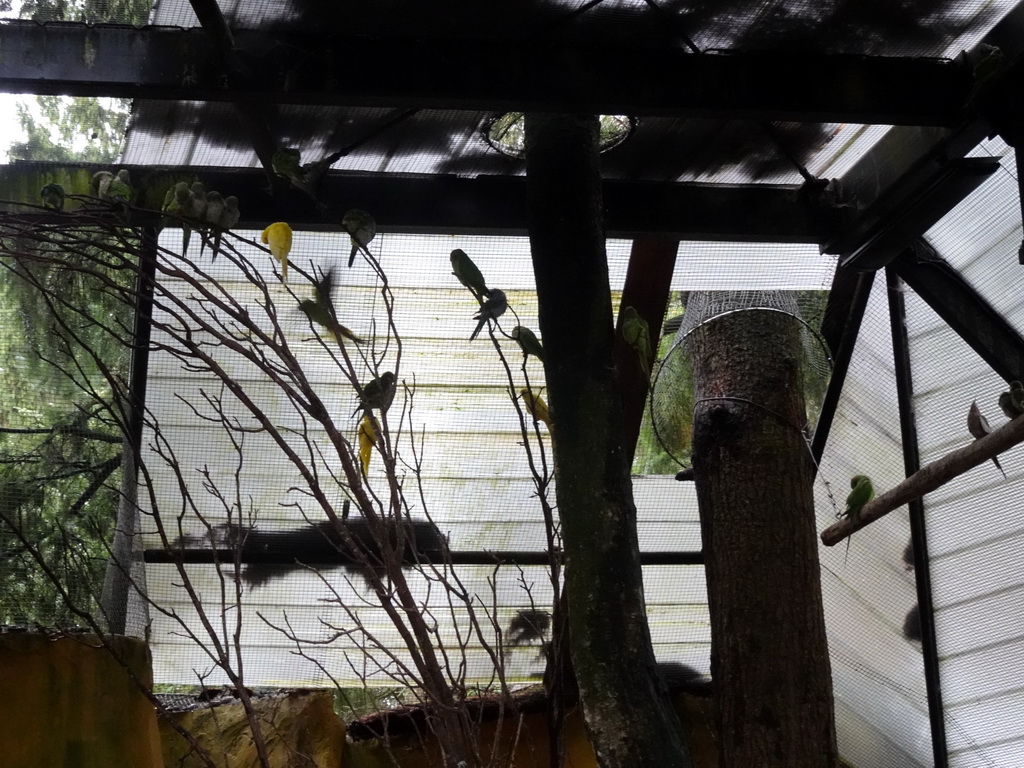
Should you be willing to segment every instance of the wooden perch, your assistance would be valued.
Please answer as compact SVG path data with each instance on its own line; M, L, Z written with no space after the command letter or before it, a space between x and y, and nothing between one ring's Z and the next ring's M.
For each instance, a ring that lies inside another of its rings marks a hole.
M893 488L879 496L864 506L856 521L845 517L821 532L820 539L827 546L833 546L853 533L912 500L932 491L956 477L1024 441L1024 417L1018 417L983 437L922 468Z

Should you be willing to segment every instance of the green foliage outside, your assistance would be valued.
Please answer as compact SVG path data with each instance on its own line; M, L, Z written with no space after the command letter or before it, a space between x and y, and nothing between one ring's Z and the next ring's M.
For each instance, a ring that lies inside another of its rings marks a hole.
M77 162L102 163L113 162L118 156L130 113L130 101L121 99L102 99L94 97L50 96L34 96L35 114L25 101L17 105L18 120L27 139L12 144L9 149L10 160L48 162ZM148 21L151 4L150 0L26 0L20 7L20 17L40 21L57 21L143 25Z
M20 103L16 106L19 122L26 136L26 140L12 143L8 151L11 161L108 163L114 161L119 154L129 115L129 102L125 100L88 97L38 96L34 100L42 120L37 120L28 104Z
M62 625L81 623L70 612L51 582L55 577L78 606L92 611L102 580L118 504L117 492L121 450L121 431L111 420L112 393L99 369L102 365L126 380L130 348L119 339L132 327L125 305L103 288L99 279L58 265L82 260L88 246L64 249L57 243L19 242L20 257L4 254L0 282L0 381L6 393L0 426L0 516L11 524L0 523L0 550L4 566L0 570L0 623ZM34 283L45 285L71 306L88 307L88 318L43 301ZM131 278L131 271L110 269L107 278L121 283ZM43 566L32 555L32 549L42 555Z
M5 393L0 410L0 515L16 526L24 540L0 520L0 624L73 625L80 622L69 610L50 580L55 576L75 605L92 611L102 580L118 504L117 491L121 450L120 429L111 423L107 409L113 396L98 367L107 366L118 376L127 377L130 350L123 342L133 324L123 302L102 287L101 281L71 267L91 261L88 232L79 231L37 239L25 233L6 237L0 277L0 383ZM128 102L106 105L96 98L36 97L41 118L38 122L25 104L17 109L28 139L9 148L12 159L73 162L109 162L118 156L128 118ZM22 7L23 17L83 21L145 21L149 3L29 2ZM69 307L88 307L88 318L46 303L35 283L55 292ZM106 275L118 285L131 278L132 271L110 267ZM35 548L51 575L30 555Z
M20 11L20 17L37 21L59 21L97 23L113 23L139 25L147 23L153 0L23 0Z

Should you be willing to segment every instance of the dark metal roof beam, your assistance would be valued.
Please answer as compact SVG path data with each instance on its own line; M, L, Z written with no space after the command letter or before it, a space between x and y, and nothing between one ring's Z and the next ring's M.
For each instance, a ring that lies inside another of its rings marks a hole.
M744 186L614 181L606 181L603 187L606 230L609 237L633 237L640 234L664 235L679 239L766 242L820 243L836 231L840 210L814 206L800 188L787 186ZM469 179L452 176L381 174L355 174L336 172L325 177L321 196L335 212L357 207L373 212L381 232L527 235L526 178L520 177L485 176ZM129 166L139 208L160 209L165 192L178 180L202 179L207 189L238 196L243 217L240 226L262 227L275 220L286 220L296 229L338 229L339 218L325 220L304 195L269 196L264 172L253 169L195 168L158 168ZM36 164L0 165L0 199L39 204L37 189L50 180L67 184L77 166ZM109 166L84 166L88 172L79 176L84 184L93 172ZM85 195L86 188L67 191Z
M980 157L969 158L962 157L920 165L894 181L881 196L846 229L841 237L826 244L824 251L840 254L840 264L862 270L878 269L888 263L935 224L979 186L1001 166L998 158ZM885 150L877 149L872 152L875 161L884 160L884 155L874 156Z
M901 254L891 265L896 274L917 294L1006 381L1024 380L1024 340L1018 332L925 241L919 240Z
M202 29L142 28L8 21L3 24L4 55L0 61L0 90L23 93L114 96L127 98L489 110L577 111L612 114L913 125L953 125L958 121L972 84L972 69L965 62L927 58L875 57L788 52L716 53L695 54L679 49L618 47L612 42L590 45L368 36L335 29L329 38L298 38L276 33L233 30L235 45L226 62Z
M942 216L940 197L948 198L957 186L965 193L970 186L972 172L979 172L974 181L983 181L984 168L963 166L950 175L948 165L963 158L984 139L995 132L1001 116L992 112L991 105L1015 103L1019 71L1024 50L1024 3L1019 3L984 37L984 44L999 47L1008 62L1014 62L998 81L994 81L977 104L980 113L971 108L965 110L959 124L952 131L923 124L895 126L844 175L841 181L842 198L856 206L857 213L839 237L823 244L823 252L842 255L842 263L855 269L877 269L893 258L899 250L899 239L905 248L913 240L906 237L912 226L917 228L916 237L925 231L919 227L937 213ZM917 205L926 194L933 197L922 207ZM873 240L875 246L865 248Z

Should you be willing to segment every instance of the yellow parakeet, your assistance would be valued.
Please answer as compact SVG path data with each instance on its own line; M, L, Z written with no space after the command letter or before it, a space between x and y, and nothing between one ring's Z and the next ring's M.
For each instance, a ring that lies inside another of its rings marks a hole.
M292 245L292 229L286 222L275 222L268 226L262 233L262 242L268 245L273 256L280 261L282 272L282 283L287 286L287 270L288 262L287 258Z
M368 411L361 420L358 432L359 448L362 473L364 477L367 476L373 446L376 442L378 425L375 419Z
M535 395L527 388L523 388L520 393L527 411L532 417L538 421L543 422L551 431L551 421L548 406L540 395Z

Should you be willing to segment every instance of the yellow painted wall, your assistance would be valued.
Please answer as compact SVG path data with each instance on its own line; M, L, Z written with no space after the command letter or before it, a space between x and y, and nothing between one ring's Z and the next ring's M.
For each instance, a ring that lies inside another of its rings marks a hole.
M102 648L92 634L51 638L39 632L0 632L0 766L13 768L163 768L155 710L109 651ZM116 636L109 641L131 671L149 687L151 683L151 656L144 641Z
M271 736L273 768L396 768L431 768L441 765L433 738L397 737L386 743L374 741L345 742L343 722L333 714L331 693L321 692L292 694L255 700L260 717ZM259 768L241 705L234 703L173 715L174 719L195 734L222 768ZM501 737L495 742L496 723L481 723L480 740L483 763L518 768L547 768L547 731L544 713L505 718ZM695 768L717 768L717 753L707 722L710 704L706 699L679 693L676 704L684 723L684 734L690 746ZM567 768L596 768L596 762L578 708L569 714L566 726ZM201 764L178 734L161 722L166 768L198 768ZM514 759L508 759L514 745Z

